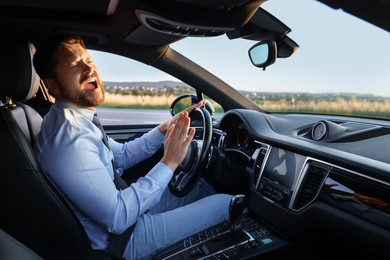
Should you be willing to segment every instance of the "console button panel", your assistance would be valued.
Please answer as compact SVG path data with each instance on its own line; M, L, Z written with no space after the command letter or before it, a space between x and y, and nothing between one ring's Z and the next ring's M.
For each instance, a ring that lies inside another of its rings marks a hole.
M230 228L231 227L230 222L226 221L192 236L184 240L174 244L162 250L155 255L154 259L168 259L172 260L179 259L244 259L256 255L260 255L262 251L271 246L274 247L281 243L283 240L271 232L263 225L259 221L252 217L245 217L242 224L243 228L242 232L237 233L233 233Z

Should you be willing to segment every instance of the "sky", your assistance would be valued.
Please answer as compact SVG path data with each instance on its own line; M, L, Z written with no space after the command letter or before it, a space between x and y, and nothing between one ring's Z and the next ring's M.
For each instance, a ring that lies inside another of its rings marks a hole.
M238 90L281 92L350 92L366 94L370 93L383 96L390 97L390 34L384 30L339 10L334 10L316 1L310 0L268 0L261 6L290 27L292 31L287 35L301 46L290 58L279 59L264 71L252 65L247 54L249 48L257 42L246 40L228 40L227 36L212 37L207 39L194 37L189 37L170 46L198 63ZM107 57L98 52L90 51L104 81L147 81L178 80L147 65L140 67L140 63L117 56Z

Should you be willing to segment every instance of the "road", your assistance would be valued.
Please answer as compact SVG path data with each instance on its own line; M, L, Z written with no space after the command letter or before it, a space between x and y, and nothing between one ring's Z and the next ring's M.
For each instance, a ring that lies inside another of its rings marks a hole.
M136 109L131 109L109 108L105 108L97 107L98 114L101 121L103 125L114 125L137 124L157 124L162 122L172 117L171 116L169 110L158 110Z

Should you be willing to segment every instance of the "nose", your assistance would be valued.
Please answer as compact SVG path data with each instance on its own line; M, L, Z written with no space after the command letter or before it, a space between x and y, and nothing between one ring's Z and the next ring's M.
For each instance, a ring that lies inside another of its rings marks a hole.
M95 72L96 68L93 63L84 61L83 64L83 74L90 76L91 75Z

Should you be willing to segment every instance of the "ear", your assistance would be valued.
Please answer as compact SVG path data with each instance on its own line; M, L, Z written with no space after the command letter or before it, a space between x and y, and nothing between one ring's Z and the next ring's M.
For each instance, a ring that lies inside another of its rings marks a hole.
M57 80L51 79L43 79L43 81L45 85L49 92L52 96L56 96L60 93L58 85L56 81Z

